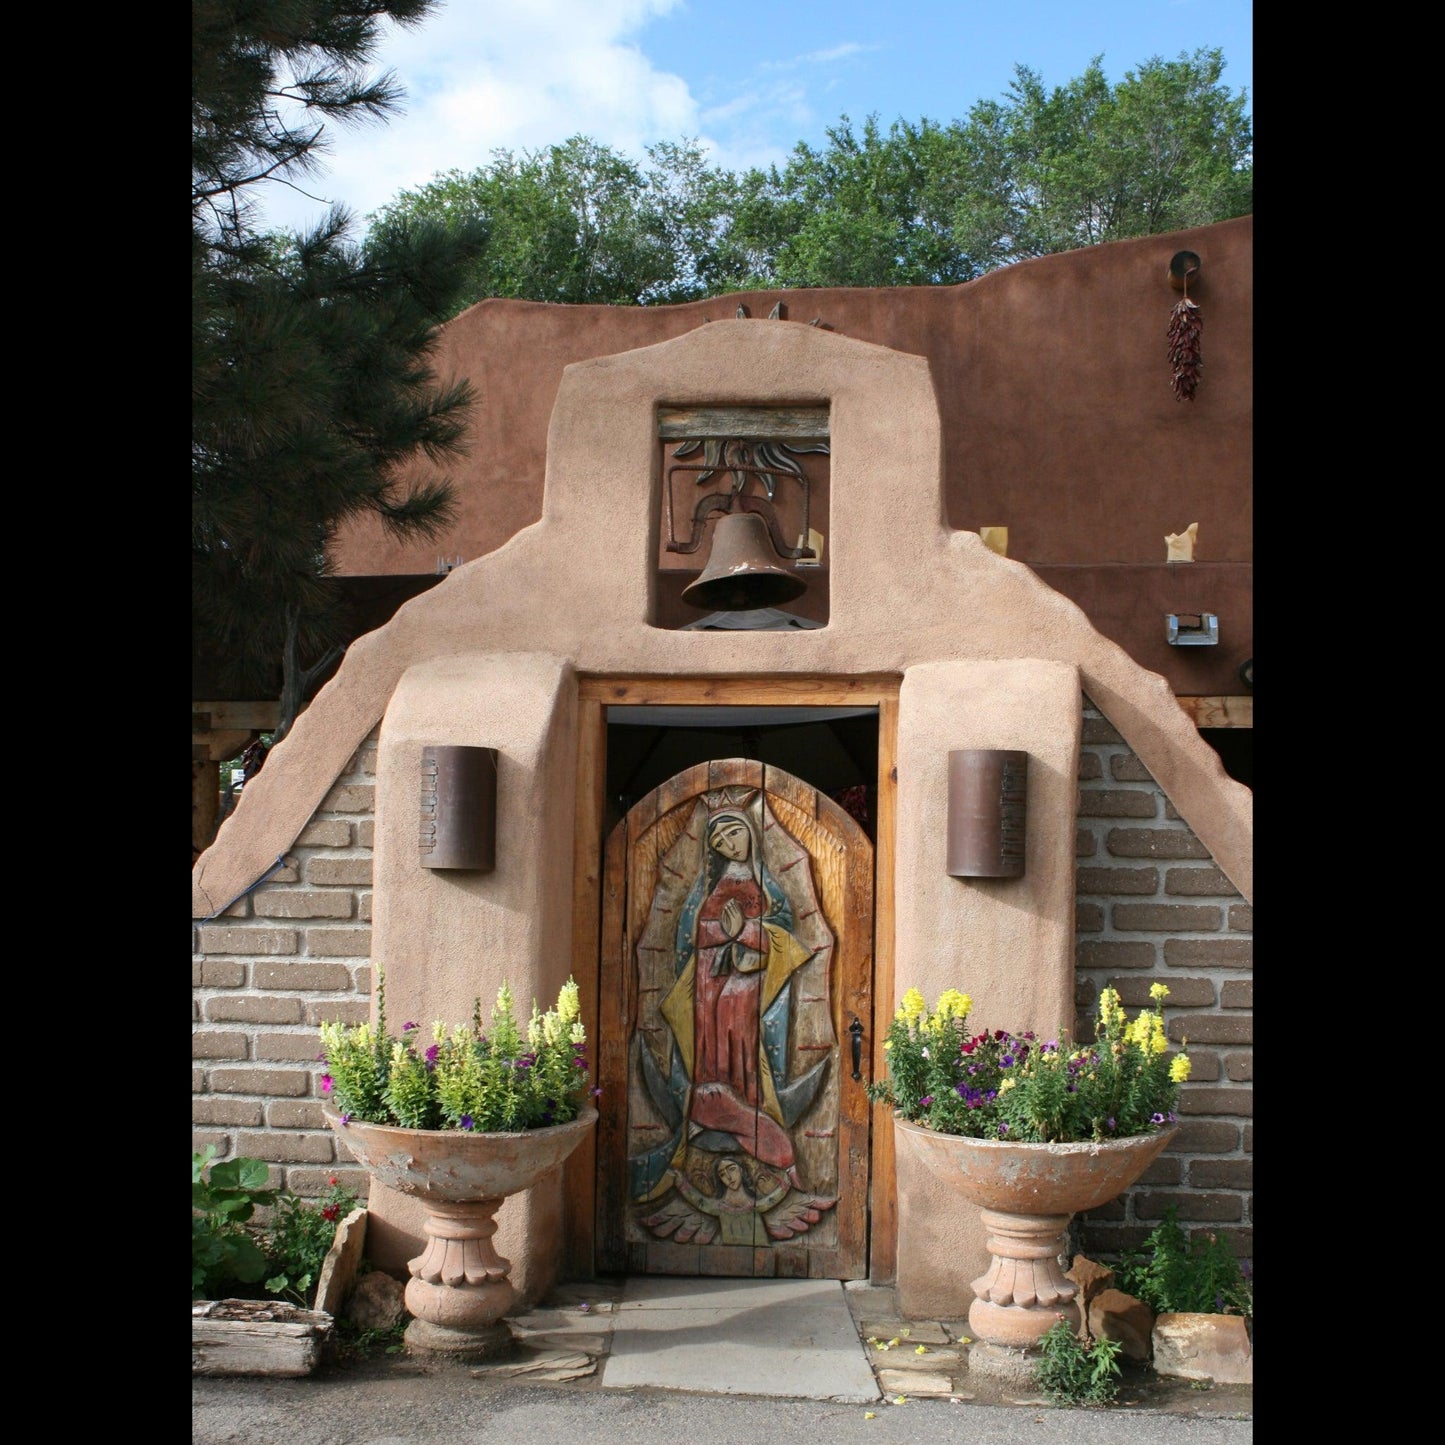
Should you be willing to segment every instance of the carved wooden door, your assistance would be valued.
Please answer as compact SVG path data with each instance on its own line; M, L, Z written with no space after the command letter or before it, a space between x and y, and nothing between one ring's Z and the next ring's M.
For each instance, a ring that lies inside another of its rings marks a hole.
M833 1278L866 1277L869 1123L862 1024L870 1019L874 852L867 836L842 807L793 776L758 762L733 758L688 768L650 793L615 828L605 847L600 1000L597 1262L603 1272Z

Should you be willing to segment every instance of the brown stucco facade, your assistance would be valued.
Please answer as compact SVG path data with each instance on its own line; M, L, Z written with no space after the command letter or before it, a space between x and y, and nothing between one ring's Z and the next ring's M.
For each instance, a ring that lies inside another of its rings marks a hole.
M818 292L788 320L738 319L716 301L642 320L597 308L504 308L535 323L529 360L513 389L483 323L502 303L473 308L448 329L449 361L480 380L491 427L524 449L541 407L548 411L540 518L529 513L525 449L477 459L479 468L516 468L514 490L489 475L475 504L443 551L476 555L362 639L270 757L193 871L193 917L222 915L301 838L368 737L377 736L369 962L385 971L390 1017L462 1020L506 978L520 998L551 999L570 972L596 993L579 927L600 884L579 862L581 718L614 680L681 679L764 686L775 703L861 678L890 679L896 699L896 760L878 790L888 794L887 898L879 997L965 987L982 1018L1051 1031L1074 1024L1080 747L1087 704L1107 720L1232 891L1252 904L1252 793L1228 776L1161 674L1144 667L1030 564L1162 553L1162 536L1195 521L1240 563L1249 561L1248 510L1220 511L1201 477L1248 474L1248 389L1227 366L1208 422L1205 387L1188 421L1160 377L1167 254L1192 241L1214 271L1197 232L1116 251L1092 299L1036 262L979 281L945 364L922 349L933 299ZM828 625L804 632L694 632L656 625L660 409L715 406L827 406L831 423ZM946 1205L933 1182L890 1153L874 1217L894 1215L899 1302L916 1314L963 1315L986 1258L978 1215ZM1030 753L1026 875L1013 879L956 879L944 871L948 751L978 747ZM497 868L488 875L448 874L419 865L417 778L425 744L475 744L498 749ZM568 1204L560 1180L507 1203L498 1240L523 1295L535 1298L563 1265ZM417 1245L420 1218L408 1200L372 1191L373 1252L382 1266L397 1269ZM340 549L350 568L427 570L352 537ZM1127 490L1105 505L1095 495L1120 473L1150 479L1145 520ZM969 524L1010 526L1010 557L991 552ZM1044 479L1068 471L1070 500L1040 509ZM663 326L665 338L610 349L629 327ZM1231 223L1210 233L1246 254L1248 223ZM1166 513L1156 505L1159 477L1177 483ZM1082 325L1092 345L1077 355L1066 328ZM555 359L556 385L535 384L546 355ZM1236 352L1249 325L1246 304L1233 322ZM857 337L870 326L889 331L890 345Z

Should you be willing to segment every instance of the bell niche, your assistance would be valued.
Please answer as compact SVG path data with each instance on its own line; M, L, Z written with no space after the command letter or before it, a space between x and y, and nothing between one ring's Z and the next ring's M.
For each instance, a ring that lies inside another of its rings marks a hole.
M787 630L823 627L828 621L829 411L827 407L661 407L657 416L660 508L652 625L671 630Z

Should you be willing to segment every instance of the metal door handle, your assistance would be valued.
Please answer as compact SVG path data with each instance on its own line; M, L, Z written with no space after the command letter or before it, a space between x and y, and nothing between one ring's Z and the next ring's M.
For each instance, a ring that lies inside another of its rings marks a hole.
M861 1069L862 1041L865 1027L855 1014L851 1014L852 1022L848 1028L851 1040L852 1064L852 1079L861 1081L862 1075Z

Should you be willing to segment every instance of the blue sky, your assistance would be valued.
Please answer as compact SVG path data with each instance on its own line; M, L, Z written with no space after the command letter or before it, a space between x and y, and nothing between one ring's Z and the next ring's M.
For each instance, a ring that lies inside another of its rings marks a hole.
M1034 69L1049 88L1066 84L1099 55L1110 82L1154 55L1171 60L1200 48L1219 48L1227 64L1221 80L1233 92L1245 91L1253 114L1251 0L876 0L499 0L447 0L440 11L411 31L387 27L374 68L391 68L407 93L404 115L359 127L329 126L324 169L300 188L263 187L264 224L296 228L318 221L331 201L346 205L360 222L404 188L421 186L439 172L483 166L497 149L533 150L581 133L640 159L649 143L695 138L707 147L712 164L736 170L782 162L799 139L818 147L841 115L881 122L962 119L977 100L1002 98L1018 64Z

